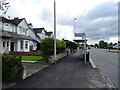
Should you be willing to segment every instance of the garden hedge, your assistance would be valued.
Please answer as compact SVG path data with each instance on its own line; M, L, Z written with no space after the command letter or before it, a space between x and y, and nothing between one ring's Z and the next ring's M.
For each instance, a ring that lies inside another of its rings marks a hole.
M19 58L15 56L4 54L2 56L2 76L3 80L11 81L15 81L21 79L22 77L23 70L22 63L21 63Z
M43 39L40 45L41 49L41 50L46 58L50 57L49 56L54 54L54 38L50 37L46 37L48 38ZM64 52L66 47L66 43L62 40L60 40L56 39L56 47L57 51L56 49L58 55L58 53L60 53Z
M70 41L66 43L66 48L70 48L71 51L76 50L77 50L78 45L75 43Z

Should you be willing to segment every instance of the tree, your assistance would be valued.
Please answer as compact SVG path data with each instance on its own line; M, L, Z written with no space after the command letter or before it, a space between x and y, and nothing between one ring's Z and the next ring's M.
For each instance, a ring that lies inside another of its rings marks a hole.
M97 43L93 46L96 47L98 48L99 45Z
M4 15L8 12L7 11L10 6L8 1L6 0L0 0L0 9L3 13Z
M95 46L91 44L90 46L92 47Z
M99 40L99 47L102 48L108 48L108 43L103 41L102 39L100 42Z
M99 42L99 46L100 48L104 48L104 41L102 40L100 41Z
M108 42L104 42L104 48L106 48L107 50L108 46Z

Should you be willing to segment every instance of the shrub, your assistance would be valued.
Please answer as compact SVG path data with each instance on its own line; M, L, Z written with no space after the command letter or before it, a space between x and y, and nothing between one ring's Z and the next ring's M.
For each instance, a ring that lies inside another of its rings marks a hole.
M65 51L66 45L66 43L62 40L58 40L57 38L56 43L57 53L61 53Z
M18 80L22 78L22 70L23 70L21 62L19 61L20 59L18 57L10 55L4 54L2 56L2 76L3 80L14 81Z
M76 50L78 45L75 43L70 41L66 43L66 47L69 48L70 48L71 52L72 50Z
M44 56L48 58L49 56L54 54L54 39L52 37L48 37L48 38L43 39L41 43L41 51L43 52ZM62 40L60 40L56 39L56 45L57 53L61 53L65 51L66 45L66 43Z

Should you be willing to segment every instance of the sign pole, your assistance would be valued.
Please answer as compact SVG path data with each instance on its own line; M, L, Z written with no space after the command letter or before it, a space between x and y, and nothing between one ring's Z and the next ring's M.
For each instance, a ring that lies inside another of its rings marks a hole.
M76 27L75 29L76 26L75 23L76 25L75 20L77 20L77 18L74 18L74 40L75 38L75 31Z

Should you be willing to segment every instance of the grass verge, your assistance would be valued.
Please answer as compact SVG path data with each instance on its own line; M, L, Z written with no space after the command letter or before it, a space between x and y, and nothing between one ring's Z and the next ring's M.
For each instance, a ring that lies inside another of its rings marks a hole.
M41 56L22 56L22 60L25 61L37 61L43 59L43 57Z

